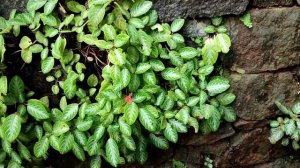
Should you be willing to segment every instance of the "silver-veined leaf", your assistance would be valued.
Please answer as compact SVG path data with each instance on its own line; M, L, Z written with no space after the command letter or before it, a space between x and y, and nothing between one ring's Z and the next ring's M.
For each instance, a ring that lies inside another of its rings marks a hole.
M134 124L139 115L139 109L136 103L132 102L131 103L127 103L125 106L124 117L125 121L130 125Z
M44 74L46 74L50 72L54 66L54 58L52 57L47 57L46 59L42 60L41 61L41 69Z
M4 139L10 142L12 142L17 138L20 133L21 129L21 120L22 120L20 116L19 115L15 113L16 114L11 114L5 118L2 124L2 128L3 136Z
M219 94L225 91L230 87L229 80L223 77L216 77L214 78L210 81L209 82L207 85L207 89L210 95L212 96L218 94Z
M166 68L161 74L164 79L167 80L171 81L180 79L181 77L181 75L179 71L173 68Z
M221 33L219 34L217 34L216 38L216 42L217 44L220 48L223 53L228 53L231 45L231 41L229 36L227 34Z
M46 155L49 148L49 141L48 137L45 136L43 137L38 141L35 143L34 148L34 155L38 158L42 157Z
M171 124L168 123L166 127L163 131L163 135L164 133L165 138L174 143L176 143L178 140L178 134L175 128L172 127Z
M32 12L37 10L44 6L47 1L48 0L29 0L27 3L27 11Z
M151 133L149 136L149 138L153 145L158 148L163 150L167 150L169 148L169 144L168 140L165 139L165 138L157 136Z
M48 108L46 107L42 101L34 99L30 99L28 102L27 109L28 113L36 119L39 120L48 119L50 116Z
M184 19L176 19L172 22L171 26L171 30L173 33L178 31L183 27L184 23Z
M150 1L137 1L131 6L130 11L132 17L138 17L146 13L150 10L152 6L152 2Z
M105 146L106 156L107 161L114 167L118 167L117 166L119 163L120 159L120 155L119 151L118 146L115 140L111 138L110 137L107 141Z
M139 120L140 122L144 127L145 128L149 131L152 132L156 131L158 127L158 125L157 121L153 115L154 114L152 114L145 109L144 108L140 108L139 111Z

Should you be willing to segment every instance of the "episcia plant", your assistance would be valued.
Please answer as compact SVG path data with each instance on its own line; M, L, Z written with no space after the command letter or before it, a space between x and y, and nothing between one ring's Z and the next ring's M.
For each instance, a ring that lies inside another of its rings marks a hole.
M294 150L298 150L300 148L299 144L300 136L300 121L299 117L300 111L300 102L295 103L292 107L293 108L288 108L280 103L280 102L276 101L275 103L280 111L286 116L284 117L278 117L277 120L272 120L270 123L271 129L271 133L269 139L272 144L276 144L277 142L281 140L281 145L285 146L289 145L291 143Z
M84 4L80 1L71 0L61 3L56 0L29 0L27 6L27 13L17 13L13 10L8 21L0 16L0 54L1 62L5 62L6 55L5 34L12 33L17 37L21 35L18 49L24 64L31 64L33 60L40 60L40 71L45 75L45 79L52 87L50 94L57 96L60 101L56 104L45 97L39 97L30 92L24 96L24 83L19 76L12 77L1 75L1 86L7 86L9 78L8 91L0 86L0 107L1 111L0 132L2 147L0 151L0 163L6 167L21 167L28 163L32 164L47 158L47 153L50 148L57 151L61 154L72 152L79 160L84 161L87 156L91 157L90 165L94 168L100 167L103 159L107 161L113 167L136 161L141 164L145 163L148 157L147 149L149 145L165 150L169 148L170 143L177 143L180 133L185 133L192 127L195 133L201 132L205 134L217 131L222 121L233 122L236 118L236 114L230 105L235 99L235 95L229 91L229 81L223 74L222 70L215 66L219 55L228 53L231 45L230 39L220 17L211 20L215 30L206 37L194 38L197 47L186 46L186 40L179 32L184 25L184 19L176 19L171 24L165 23L158 23L158 13L152 9L152 2L141 0L136 1L126 0L89 0ZM30 87L25 87L29 91Z

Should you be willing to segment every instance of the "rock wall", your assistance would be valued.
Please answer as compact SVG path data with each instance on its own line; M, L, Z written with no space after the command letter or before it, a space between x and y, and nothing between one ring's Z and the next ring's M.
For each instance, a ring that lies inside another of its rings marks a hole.
M205 155L210 155L214 162L215 167L226 168L243 167L269 168L300 167L300 159L291 159L290 155L297 158L300 154L295 152L289 147L283 147L279 145L271 145L268 140L269 130L268 121L280 114L274 104L274 100L279 100L290 106L299 97L300 87L300 7L295 0L154 0L155 7L159 12L161 21L167 22L179 17L188 19L184 32L188 36L198 36L204 35L203 28L209 24L209 17L224 16L226 25L233 41L231 53L224 57L224 66L230 73L232 88L237 96L237 99L234 106L237 111L238 119L234 124L223 124L221 129L216 133L210 135L190 134L181 135L179 144L173 145L168 151L153 150L147 163L144 167L162 168L171 167L171 159L182 160L188 168L198 168L203 166ZM1 0L0 15L8 16L9 10L13 8L24 9L25 0ZM250 11L254 28L248 29L242 24L237 15L241 14L247 10ZM131 165L128 167L139 167Z
M300 154L292 150L291 147L282 147L280 144L276 145L270 145L268 138L270 129L268 125L270 119L277 117L280 113L274 103L275 100L279 100L288 105L292 105L299 98L300 88L299 80L300 74L300 7L297 1L289 0L214 0L210 1L202 0L157 0L155 6L159 12L161 21L168 21L180 17L189 20L184 30L185 35L193 37L204 35L203 28L210 23L208 17L220 16L224 16L226 26L229 30L233 42L231 53L224 57L224 67L230 71L230 75L232 88L237 96L237 99L234 105L237 111L238 119L234 124L223 124L223 128L214 134L208 135L190 134L182 135L180 144L167 151L156 151L147 164L147 167L171 167L171 159L182 160L188 168L197 168L203 166L205 155L210 155L214 162L215 167L225 168L242 167L247 167L268 168L275 167L279 168L288 167L300 167L300 160L290 158L298 158ZM250 11L254 28L249 29L242 24L237 15L246 11Z

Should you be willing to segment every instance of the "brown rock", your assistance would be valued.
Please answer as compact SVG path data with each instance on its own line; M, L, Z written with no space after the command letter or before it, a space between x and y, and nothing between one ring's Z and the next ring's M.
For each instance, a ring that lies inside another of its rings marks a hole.
M219 129L216 133L208 134L209 135L196 134L192 133L188 135L182 136L181 140L180 140L179 144L185 145L198 146L206 144L213 144L221 140L229 137L235 134L235 131L229 123L228 124L221 126L220 131Z
M268 71L272 71L285 68L296 66L300 64L300 32L299 28L300 18L300 7L282 8L258 9L254 9L250 11L254 28L249 29L242 24L239 20L239 18L227 18L226 26L230 29L230 33L233 41L232 48L232 53L233 57L227 57L231 67L232 66L244 69L246 73L256 73Z
M299 168L300 166L300 160L296 160L290 157L286 157L284 158L280 158L275 160L275 161L263 164L258 165L253 168Z
M241 119L240 119L234 123L234 127L238 129L243 131L247 131L251 130L255 128L263 127L269 124L269 121L268 120L256 121L249 121Z
M234 136L231 140L229 149L225 151L224 155L220 157L216 157L215 161L216 167L243 167L250 166L262 163L267 162L272 159L284 156L288 152L284 150L284 147L271 145L268 139L269 134L269 130L266 126L265 128L258 128L250 132L246 133L239 133Z
M300 89L298 84L296 80L291 72L282 72L278 73L271 73L249 74L231 74L230 78L232 79L232 88L237 97L235 102L234 107L239 117L245 120L261 120L276 116L278 114L280 114L277 108L274 103L277 100L282 102L288 106L291 106L297 97L297 93Z
M28 0L1 0L0 9L0 16L2 16L6 18L8 18L10 13L12 9L17 9L17 11L25 11L26 9L26 5Z

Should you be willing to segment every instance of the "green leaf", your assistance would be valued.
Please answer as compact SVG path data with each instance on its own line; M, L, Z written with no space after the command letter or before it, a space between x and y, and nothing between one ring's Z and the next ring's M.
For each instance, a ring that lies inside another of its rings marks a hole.
M141 53L147 56L149 56L151 54L152 48L151 49L153 40L152 36L149 35L145 32L141 30L138 31L138 36L140 44L142 44L142 48L140 50Z
M168 140L167 140L164 138L163 137L159 137L151 133L149 136L149 138L153 145L158 148L163 150L167 150L169 148L169 144Z
M6 76L2 76L1 78L0 76L0 87L1 85L0 90L0 95L3 94L1 95L6 95L7 93L8 88L7 77Z
M132 17L138 17L146 13L150 10L152 6L152 2L150 1L137 1L131 6L130 11Z
M18 149L20 156L28 161L31 161L31 157L32 157L28 148L20 142L18 142Z
M106 143L105 147L106 151L106 158L109 163L114 167L118 167L117 166L119 163L120 159L120 155L119 151L118 146L115 140L111 138L109 138Z
M38 158L46 156L47 152L49 148L49 139L45 136L43 137L38 141L35 143L34 147L33 151L34 149L34 155Z
M109 61L116 65L119 65L120 66L125 64L126 62L126 55L121 48L116 48L118 49L110 50L110 51L108 55L108 57Z
M151 65L148 63L139 63L137 66L135 73L138 74L143 74L144 73L151 68Z
M15 113L16 114L11 114L4 119L2 126L3 138L8 141L11 142L12 142L17 138L20 133L21 129L21 121L22 121L19 115Z
M44 103L39 100L35 99L30 99L28 102L27 109L28 113L35 118L35 119L40 120L48 119L50 116L48 108L44 105Z
M41 69L44 74L47 74L48 73L53 69L54 65L54 58L52 57L47 57L46 59L42 60L41 61Z
M217 110L215 110L212 114L210 118L207 120L208 124L208 125L213 132L214 130L214 132L218 130L220 125L221 120L221 116L219 111Z
M95 87L98 83L99 82L97 76L94 74L93 74L89 76L87 80L87 84L91 87Z
M217 34L216 38L216 42L217 44L220 48L223 53L228 53L231 45L231 41L229 36L228 35L223 33L218 33L220 34Z
M78 112L78 104L74 103L73 104L69 104L63 112L62 120L67 122L68 121L72 120L77 114Z
M212 105L208 104L203 104L205 105L201 105L200 108L201 112L200 110L201 117L205 119L209 119L212 115L214 113L219 111Z
M288 115L292 113L292 111L288 108L286 107L278 101L275 101L275 103L279 110L283 113Z
M69 132L69 133L61 135L59 139L60 149L59 147L60 151L58 151L62 154L65 154L70 151L73 147L74 143L75 143L73 134Z
M22 58L24 62L28 64L32 62L32 53L29 49L25 49L21 51L21 58Z
M0 35L0 62L3 62L4 58L4 55L6 51L4 37L3 39L3 35Z
M122 69L121 74L121 80L122 78L121 82L123 87L124 88L129 85L131 79L131 75L128 69L127 68L123 68L125 69Z
M130 103L128 103L125 105L124 116L125 121L130 125L134 124L139 115L139 109L136 103L132 102Z
M136 149L136 145L134 139L130 136L129 136L122 134L122 139L127 149L132 150L130 151L135 151Z
M32 42L30 38L26 36L23 36L20 41L19 46L21 49L25 49L29 47L31 44L32 46Z
M104 33L104 37L106 41L113 40L114 40L116 36L116 32L115 28L111 25L109 25L105 24L102 28L102 29Z
M237 97L232 93L223 93L225 94L221 94L217 96L217 99L220 104L224 106L231 104L235 99Z
M77 143L74 143L73 146L72 150L74 154L79 160L84 161L85 161L85 154L83 148L82 150L82 146L81 148Z
M271 144L274 144L278 141L284 136L284 132L281 127L276 127L278 128L271 128L271 134L269 138Z
M92 126L93 122L93 120L87 119L85 120L77 120L75 124L77 129L81 131L85 131L89 130Z
M80 76L74 72L72 71L68 73L67 79L63 82L63 86L62 87L64 91L65 95L68 99L72 99L75 95L77 90L76 82L78 77Z
M207 89L210 95L212 96L218 94L219 94L225 91L230 87L229 80L225 78L221 77L217 77L213 79L207 84Z
M76 142L83 146L85 146L85 145L88 140L87 141L87 137L85 133L86 132L82 132L76 129L73 133L74 133L74 135ZM97 139L97 136L94 137Z
M184 124L186 125L188 122L190 115L190 108L186 106L181 109L179 111L175 116L176 119L180 121Z
M59 151L60 146L59 142L59 138L54 135L51 135L49 139L49 143L52 148L58 151Z
M190 117L188 123L188 125L194 127L195 133L198 133L199 129L199 123L196 118Z
M68 1L67 4L67 8L73 12L75 13L79 13L85 10L85 6L78 3L79 2L73 1Z
M125 122L122 118L119 118L118 122L120 127L120 132L125 135L127 136L131 136L132 131L130 125Z
M157 81L155 73L153 71L149 71L143 74L143 78L145 83L151 85L156 85Z
M163 132L163 133L165 137L165 138L174 143L177 143L178 139L178 134L176 130L171 126L172 125L168 123L166 127Z
M243 14L240 18L240 19L246 27L251 28L253 27L251 19L251 16L249 12L247 12Z
M145 109L144 108L140 108L139 111L139 120L140 122L143 126L147 130L151 132L155 132L157 130L158 126L158 125L157 121L153 115L154 114L152 114Z
M197 49L190 47L183 47L185 48L181 48L179 51L180 54L183 59L191 59L199 55L199 53Z
M101 168L101 162L102 164L101 156L99 155L95 155L97 156L93 156L91 157L90 168Z
M183 27L184 23L184 19L176 19L172 22L171 26L171 30L173 33L178 31Z
M96 27L100 24L103 19L105 15L106 9L106 5L92 5L88 11L88 16L89 24L90 24Z
M92 136L91 135L86 143L86 147L85 145L86 150L90 156L95 155L100 152L101 148L100 150L100 143L99 145L98 140L94 139L96 138Z
M178 67L179 67L183 66L184 62L183 58L179 56L181 55L179 53L175 51L171 51L169 54L169 57L172 64Z
M298 115L299 113L300 115L300 102L298 102L294 104L292 108L293 113ZM1 79L0 78L0 80L1 80Z
M154 71L163 71L165 68L164 64L163 63L163 62L158 59L151 59L149 63L150 63L151 67Z
M96 140L100 140L103 136L104 135L106 130L104 126L102 125L98 125L100 126L97 126L94 132L94 136Z
M129 40L129 36L127 34L123 33L120 34L115 37L114 44L114 46L118 48L118 47L122 47L123 45L127 44L127 43Z
M215 64L218 58L218 52L219 48L217 44L216 45L216 40L211 38L208 38L205 42L205 44L203 48L202 49L202 54L203 60L205 65L211 65Z
M41 19L44 25L52 26L53 27L57 27L58 25L58 23L56 19L53 15L41 15Z
M14 76L11 80L9 84L9 93L10 93L16 98L20 96L22 93L23 95L24 89L25 91L25 86L23 80L18 76Z
M47 1L48 0L29 0L27 3L27 11L32 12L37 10L44 6Z
M181 75L179 71L173 68L166 68L161 74L164 79L167 80L171 81L180 79L181 77Z
M45 4L44 9L44 14L48 15L48 14L52 13L52 12L54 9L58 1L59 0L47 0L49 1Z
M169 120L169 122L171 125L177 132L182 133L186 133L188 131L186 125L185 125L182 123L174 119L170 119L172 120Z
M59 136L69 131L70 129L68 124L62 121L56 121L53 126L53 133L55 136Z

